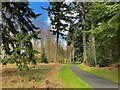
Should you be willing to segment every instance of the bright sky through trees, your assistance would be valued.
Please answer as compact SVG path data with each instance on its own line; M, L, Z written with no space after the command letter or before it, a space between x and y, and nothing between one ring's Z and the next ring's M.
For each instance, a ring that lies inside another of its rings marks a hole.
M29 7L33 9L34 12L38 14L43 14L40 16L43 23L44 21L46 25L47 23L48 27L50 25L50 21L48 16L48 12L47 11L42 9L41 7L47 8L49 6L49 2L30 2L30 6ZM64 41L60 35L60 39L64 47L64 49L67 44L65 40ZM39 22L38 23L39 25ZM38 25L37 24L37 26L38 26ZM44 28L43 27L43 29L44 29Z

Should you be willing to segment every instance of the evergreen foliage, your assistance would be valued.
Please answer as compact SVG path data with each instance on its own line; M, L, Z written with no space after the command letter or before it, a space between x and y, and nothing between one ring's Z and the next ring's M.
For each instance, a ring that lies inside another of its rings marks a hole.
M44 63L48 63L48 60L45 54L45 51L43 47L41 57L41 62Z
M4 58L11 58L8 60L12 60L11 62L14 63L15 63L19 66L17 67L23 67L19 69L22 69L25 65L25 68L27 64L31 62L35 64L36 64L36 62L34 56L37 52L38 51L33 50L31 39L33 38L40 39L38 36L39 32L38 27L37 27L33 24L31 19L34 18L36 18L41 15L40 14L36 14L31 10L33 9L29 8L29 3L27 2L2 2L2 21L3 19L2 26L2 39L3 49L4 49L7 56L7 57ZM3 59L2 61L7 61L5 60ZM10 61L6 60L8 61L6 62L10 62Z
M77 56L77 60L79 60L83 63L83 59L81 60L79 59L83 57L83 58L85 57L84 54L80 54L83 53L85 51L85 47L84 49L85 44L83 43L87 43L87 49L86 47L87 52L87 56L86 63L90 65L91 66L107 66L119 60L120 56L120 28L120 23L119 25L120 19L120 3L118 2L89 2L91 3L83 2L72 2L71 8L73 8L74 12L76 12L79 14L73 19L79 20L79 22L73 25L76 25L75 28L68 32L67 41L68 45L73 44L75 48L75 59ZM87 39L83 42L82 38L83 40L82 33L85 32L86 36L83 37ZM96 39L94 40L90 40L90 37L94 37ZM80 38L75 38L78 37ZM82 45L84 46L81 46ZM115 47L117 48L114 48Z

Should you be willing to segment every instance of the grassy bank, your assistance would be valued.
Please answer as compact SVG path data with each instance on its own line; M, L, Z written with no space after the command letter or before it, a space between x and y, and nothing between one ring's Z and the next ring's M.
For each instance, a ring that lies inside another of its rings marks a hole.
M78 67L84 70L97 76L99 76L107 79L115 82L118 82L118 69L116 68L112 69L108 70L110 69L100 68L96 68L87 66L83 64L81 66L79 63Z
M60 71L60 75L59 75L62 80L63 83L66 88L90 88L90 90L92 90L92 87L88 85L88 84L84 82L71 71L70 68L71 65L67 65L67 64L63 66Z

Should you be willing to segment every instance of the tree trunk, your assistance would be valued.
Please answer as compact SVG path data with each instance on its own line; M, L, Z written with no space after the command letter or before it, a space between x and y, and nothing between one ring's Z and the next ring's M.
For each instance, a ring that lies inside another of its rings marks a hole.
M91 38L92 40L92 44L93 56L95 62L95 66L97 64L96 57L96 48L95 44L96 46L95 40L95 36L93 34ZM94 26L93 23L91 28L93 31L94 27Z
M92 53L93 51L93 57L95 62L95 66L97 64L96 57L96 52L95 41L95 37L94 36L90 37L92 38L92 51L93 49Z
M54 50L55 54L54 63L56 62L57 58L57 40L56 42L55 45L56 43L55 48L55 52Z
M84 57L83 63L86 63L87 58L87 54L86 45L87 47L86 42L86 35L84 31L83 33L83 37L82 35L83 41L83 59Z
M55 53L56 51L55 56L54 62L55 64L58 60L59 50L58 49L59 37L59 32L57 32L56 41L56 48Z
M74 44L73 47L72 51L73 49L73 63L74 61Z
M83 56L84 60L83 58L83 63L86 63L87 57L87 51L86 47L87 49L86 40L86 34L84 31L82 37L83 39ZM85 21L85 8L82 9L82 14L83 14L82 18L83 22L82 20L83 27L83 30L85 31L86 30ZM83 5L83 7L84 7L84 6Z

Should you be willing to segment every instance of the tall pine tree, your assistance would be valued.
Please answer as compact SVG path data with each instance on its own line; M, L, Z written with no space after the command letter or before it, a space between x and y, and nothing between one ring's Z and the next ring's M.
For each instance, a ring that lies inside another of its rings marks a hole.
M2 2L2 20L3 18L2 27L2 41L3 47L5 51L6 54L12 56L12 62L14 62L18 63L16 64L21 66L23 62L24 66L25 65L30 62L34 62L32 63L36 64L34 57L35 52L36 53L33 49L31 41L32 38L36 38L39 39L38 35L38 31L36 31L40 28L38 28L33 24L31 19L33 18L37 18L40 14L36 14L31 10L33 9L29 8L29 3L27 2ZM3 61L4 63L4 60Z

